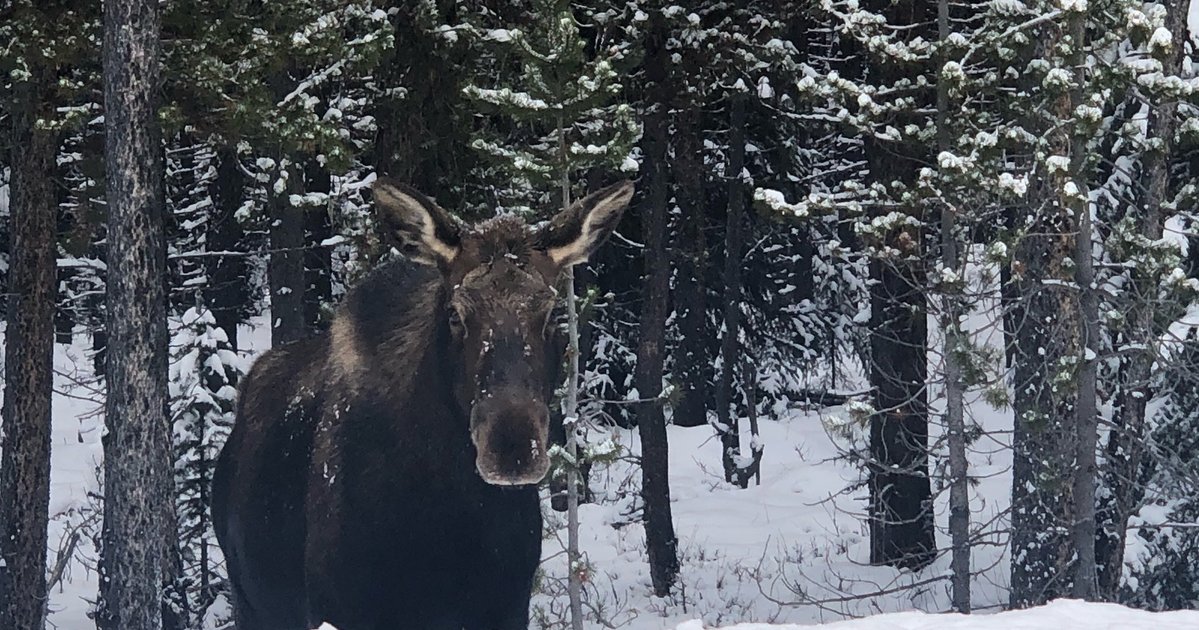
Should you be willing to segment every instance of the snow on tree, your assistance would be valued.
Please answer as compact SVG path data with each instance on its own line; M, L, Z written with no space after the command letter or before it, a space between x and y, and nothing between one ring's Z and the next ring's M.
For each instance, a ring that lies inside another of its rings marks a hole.
M468 85L462 91L482 107L529 126L534 136L531 144L515 145L510 138L477 137L470 145L495 161L500 172L538 206L568 209L574 196L572 184L590 169L599 168L610 172L636 166L629 156L630 147L640 130L628 105L612 103L621 90L617 65L623 60L617 49L590 58L569 2L558 0L536 0L532 8L537 17L527 29L490 29L483 38L511 50L522 68L515 88L507 85L490 86ZM589 456L585 431L591 419L581 417L579 398L580 356L579 321L574 268L566 270L564 287L567 315L567 366L562 415L564 444L551 446L558 475L565 469L568 521L567 562L571 625L577 630L583 628L582 583L588 567L578 548L578 514L580 463ZM532 192L557 187L560 194L541 197ZM605 441L602 456L611 457L611 441ZM518 208L528 214L534 212L528 207Z
M167 54L180 68L170 115L193 124L202 141L234 150L247 175L249 194L237 215L249 229L266 231L270 246L267 274L276 342L300 337L320 321L321 302L331 301L334 236L366 235L363 191L372 172L360 162L377 128L370 113L374 98L385 92L403 95L402 87L384 88L375 83L372 74L394 42L388 12L373 2L331 2L326 0L265 3L248 12L221 3L172 3L171 22L192 36L172 39ZM338 252L352 275L362 272L347 247Z
M217 458L234 422L236 385L245 372L243 358L233 351L224 330L218 326L212 311L200 305L187 310L178 321L171 343L172 357L170 368L170 403L175 486L175 510L178 526L182 572L179 582L186 599L187 627L199 630L203 628L209 609L223 589L223 563L209 514L211 480Z

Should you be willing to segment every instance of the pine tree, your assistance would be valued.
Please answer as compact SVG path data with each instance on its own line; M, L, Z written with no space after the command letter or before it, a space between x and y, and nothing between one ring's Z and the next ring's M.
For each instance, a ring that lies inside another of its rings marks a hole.
M208 511L210 503L209 488L219 452L233 424L236 385L244 373L241 359L233 350L223 329L219 327L212 311L202 306L186 310L171 343L173 351L170 379L170 391L175 482L175 507L183 568L181 576L189 617L186 628L203 629L207 612L219 593L222 576L218 549Z
M247 8L232 0L219 2L174 2L167 17L175 35L167 48L169 62L178 69L170 114L193 125L223 158L232 161L231 148L253 178L242 184L248 191L238 209L222 207L223 221L236 212L245 230L266 232L269 249L267 280L272 310L273 342L280 343L304 336L318 317L321 302L332 298L332 281L326 281L332 262L327 252L334 227L360 220L364 206L360 184L370 175L360 162L377 129L371 114L374 98L387 88L376 84L372 74L394 42L388 13L369 0L348 3L322 0L256 4ZM308 285L315 284L316 297L306 298Z
M830 116L844 125L839 132L852 131L861 134L856 147L864 167L860 176L844 177L830 190L811 191L803 202L788 204L768 188L757 193L759 200L777 211L802 216L847 213L869 258L868 373L874 396L868 452L856 454L867 470L870 494L871 562L918 568L931 561L935 548L928 456L927 322L924 292L928 284L923 243L928 232L926 203L917 192L921 164L928 163L936 128L928 113L935 101L930 76L937 6L928 2L879 3L831 2L823 5L833 29L835 54L821 60L798 85L800 98L824 100Z
M1139 549L1126 584L1120 598L1134 606L1157 610L1188 609L1199 599L1199 573L1193 560L1199 549L1199 502L1196 498L1195 481L1199 476L1199 403L1194 373L1199 356L1199 345L1192 333L1171 356L1170 366L1159 381L1166 399L1159 412L1152 417L1147 435L1148 455L1133 480L1147 490L1145 506L1132 524L1136 526L1133 547Z
M531 191L557 186L561 210L571 206L573 183L584 172L597 167L612 171L628 162L629 147L638 130L628 106L610 104L621 88L615 64L622 60L608 54L590 60L569 3L562 0L537 0L532 8L536 17L527 29L491 29L483 37L511 48L521 65L519 88L466 86L463 93L498 113L530 126L536 139L530 146L512 146L509 139L476 138L471 145L497 162L500 171L509 175L513 186ZM579 440L587 420L581 418L579 405L580 345L574 269L565 272L564 292L567 311L567 376L562 413L565 436L564 448L555 450L566 470L568 537L569 593L572 627L582 629L583 620L581 585L586 566L578 548L579 461L584 455Z

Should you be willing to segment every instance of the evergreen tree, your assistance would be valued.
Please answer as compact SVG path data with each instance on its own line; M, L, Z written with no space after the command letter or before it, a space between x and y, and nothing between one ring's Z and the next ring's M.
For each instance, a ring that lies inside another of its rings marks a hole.
M319 317L320 303L332 299L331 259L327 249L333 246L334 226L351 230L361 221L365 204L361 190L369 174L360 161L376 132L372 100L388 88L377 84L371 75L394 42L387 12L369 0L348 3L322 0L242 6L240 1L173 3L166 20L173 36L168 43L168 62L179 70L173 81L171 120L191 124L224 160L239 161L250 175L239 208L220 207L221 217L212 224L228 226L231 214L238 217L247 231L265 233L269 248L267 272L275 344L300 338ZM310 283L315 289L315 297L306 298Z
M936 5L928 2L878 3L834 2L823 5L834 34L832 48L837 54L815 59L807 77L798 83L800 96L844 125L838 132L858 132L861 144L849 144L860 155L861 175L844 177L829 190L812 190L802 202L787 205L773 189L760 190L756 196L774 210L804 217L841 214L851 221L868 257L869 281L868 374L873 393L870 440L865 452L853 454L865 465L870 495L871 562L919 569L931 561L935 552L931 485L928 462L927 317L925 299L928 260L923 245L928 229L926 215L928 207L917 191L920 171L934 149L935 126L929 114L935 101L931 79Z
M569 3L562 0L537 0L532 8L536 16L528 29L492 29L483 37L512 48L521 66L518 88L465 86L465 95L531 128L535 140L529 146L513 146L510 139L475 138L471 146L497 161L501 173L508 174L512 187L533 191L557 186L561 210L570 207L573 181L591 169L600 168L614 171L629 162L629 146L639 130L627 105L610 105L622 86L617 80L618 55L604 55L590 59ZM574 270L567 270L564 286L567 315L567 377L562 408L565 444L555 450L560 467L565 467L568 520L568 586L572 627L583 628L581 584L586 567L578 548L579 463L588 450L578 444L587 420L581 418L579 400L580 346Z
M1112 405L1112 426L1102 452L1097 548L1100 594L1106 598L1118 597L1129 519L1137 510L1146 493L1136 472L1155 454L1146 450L1147 423L1152 419L1147 406L1157 390L1158 379L1152 375L1154 362L1173 370L1172 362L1162 362L1162 340L1169 326L1184 313L1185 306L1193 297L1193 287L1182 281L1182 253L1178 243L1165 239L1167 223L1182 218L1175 213L1195 206L1193 183L1177 175L1182 150L1195 145L1195 133L1184 131L1197 121L1195 106L1184 101L1184 44L1187 38L1183 6L1176 2L1146 7L1145 13L1130 9L1129 41L1121 45L1126 66L1137 68L1135 76L1123 79L1127 92L1123 102L1114 108L1108 145L1118 146L1124 169L1112 164L1099 167L1104 193L1096 213L1108 227L1103 249L1106 258L1101 269L1104 285L1116 288L1103 294L1105 349L1118 357L1101 365ZM1144 115L1144 125L1130 123ZM1189 359L1184 352L1171 358Z
M1120 595L1129 604L1154 610L1188 609L1199 599L1199 573L1193 560L1199 549L1199 502L1196 487L1199 470L1199 398L1194 371L1199 355L1199 346L1192 332L1171 358L1171 366L1163 376L1160 385L1165 397L1164 403L1151 420L1147 436L1149 455L1134 479L1146 489L1145 504L1131 523L1136 527L1132 547L1138 550L1126 585Z
M224 330L219 327L211 310L201 306L189 309L183 314L171 344L173 351L170 379L170 391L175 481L175 508L183 569L181 575L189 616L186 627L199 630L205 627L206 614L219 593L222 582L221 561L208 511L210 503L209 488L219 452L233 424L236 386L244 372L241 359L231 348Z

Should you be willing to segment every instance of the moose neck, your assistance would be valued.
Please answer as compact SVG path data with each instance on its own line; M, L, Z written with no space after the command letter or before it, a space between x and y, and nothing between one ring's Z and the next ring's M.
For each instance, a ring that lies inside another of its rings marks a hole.
M432 267L400 259L380 266L350 292L331 328L332 360L338 372L361 395L383 402L397 412L403 411L416 416L453 414L453 418L438 418L443 425L456 426L460 422L465 440L467 418L453 397L452 364L446 352L449 344L449 333L445 315L447 290L442 274Z

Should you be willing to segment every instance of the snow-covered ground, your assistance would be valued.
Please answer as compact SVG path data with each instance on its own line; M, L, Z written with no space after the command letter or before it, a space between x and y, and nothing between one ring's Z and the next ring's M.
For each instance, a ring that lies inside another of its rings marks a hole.
M1059 600L1039 608L980 615L930 614L919 612L909 612L878 615L867 618L821 625L822 630L1192 630L1199 627L1199 612L1191 611L1156 613L1132 610L1118 605ZM775 630L796 629L809 626L795 626L755 624L728 626L725 630ZM678 630L703 630L704 626L698 622L688 622L678 626Z
M606 501L580 507L581 544L592 569L587 593L597 621L628 628L668 628L696 617L713 626L744 622L813 623L902 610L944 611L949 608L947 555L919 574L868 565L868 535L861 517L865 504L865 489L845 491L861 478L858 472L837 459L838 447L825 425L840 421L839 409L796 413L781 422L763 422L761 440L765 444L761 483L743 490L725 485L720 476L720 446L708 428L669 427L672 506L682 565L680 593L668 599L652 597L644 549L644 531L640 524L625 524L638 478L632 463L618 463L593 482L594 488L610 490ZM991 530L1000 527L1010 485L1008 454L993 442L992 453L976 452L973 472L980 477L973 499L974 522ZM974 606L995 610L1006 601L1007 564L1003 546L987 544L975 548ZM552 529L559 535L548 540L543 567L549 577L565 576L563 517L547 512ZM559 619L564 600L551 593L536 596L533 610ZM977 415L988 429L1012 426L1005 414L976 408ZM634 453L640 451L635 431L617 431L613 436ZM947 496L938 497L938 520L944 529ZM1004 539L995 534L986 539L1000 544ZM632 496L617 497L620 489Z

